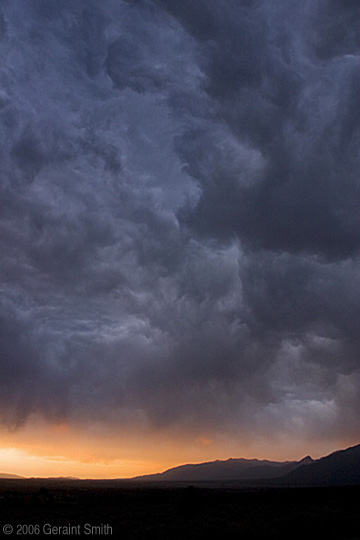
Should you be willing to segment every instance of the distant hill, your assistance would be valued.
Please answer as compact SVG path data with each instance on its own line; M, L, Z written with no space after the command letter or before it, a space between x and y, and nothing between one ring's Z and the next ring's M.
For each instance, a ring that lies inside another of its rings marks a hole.
M344 450L337 451L327 456L317 460L306 466L299 466L296 470L292 471L283 478L283 483L287 485L316 486L354 485L360 485L360 444Z
M13 474L4 473L0 473L0 478L9 479L21 479L25 478L25 477Z
M180 481L190 482L213 481L257 480L283 477L305 463L312 462L311 458L308 456L299 462L295 461L278 462L266 460L248 459L229 459L225 461L218 460L211 462L196 464L190 464L179 466L157 474L136 477L135 480L148 481Z
M77 477L69 476L66 476L62 477L50 477L47 479L52 480L66 481L71 480L79 480L79 478Z
M17 479L38 480L49 480L64 481L75 480L79 480L79 478L70 476L60 477L31 477L31 478L18 475L14 474L2 473L0 473L0 479Z

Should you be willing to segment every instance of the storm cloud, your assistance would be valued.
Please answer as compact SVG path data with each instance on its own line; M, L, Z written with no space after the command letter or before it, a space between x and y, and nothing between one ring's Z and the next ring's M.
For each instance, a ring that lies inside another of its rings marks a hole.
M180 426L192 430L199 426L232 431L270 431L329 437L354 437L359 431L360 278L359 267L360 239L359 127L360 99L360 7L357 1L323 0L266 2L259 0L134 1L104 0L11 0L0 5L0 250L1 301L0 308L0 420L8 426L19 426L35 413L50 419L96 419L118 425L145 421L152 427Z

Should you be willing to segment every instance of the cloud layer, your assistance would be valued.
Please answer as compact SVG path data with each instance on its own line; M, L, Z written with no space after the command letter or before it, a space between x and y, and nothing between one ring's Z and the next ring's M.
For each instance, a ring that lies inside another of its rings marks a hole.
M178 1L15 0L3 2L0 9L0 132L1 142L0 205L1 293L0 316L0 392L1 422L17 427L34 413L50 419L99 420L120 427L128 422L194 430L200 426L234 432L274 432L334 438L355 437L359 430L360 217L359 150L359 65L360 7L351 0L283 1Z

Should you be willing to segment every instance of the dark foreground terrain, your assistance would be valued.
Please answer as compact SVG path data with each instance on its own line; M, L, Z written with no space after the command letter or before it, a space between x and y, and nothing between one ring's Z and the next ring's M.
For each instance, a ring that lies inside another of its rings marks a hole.
M281 539L304 538L311 540L351 540L360 539L360 486L313 488L284 488L238 487L234 485L225 487L187 486L144 486L127 482L108 481L30 480L16 480L2 479L0 483L0 538L31 537L62 538L71 536L80 538L109 537L136 540L168 540L177 539L186 540L216 538L248 540L255 539Z

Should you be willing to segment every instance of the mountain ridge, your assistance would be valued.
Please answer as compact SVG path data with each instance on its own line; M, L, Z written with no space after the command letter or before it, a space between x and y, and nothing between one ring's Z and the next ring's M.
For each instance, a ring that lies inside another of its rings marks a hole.
M275 478L283 476L298 467L300 463L303 464L303 460L312 460L309 455L299 461L286 461L282 462L266 460L239 458L230 458L226 460L218 460L207 462L186 464L171 468L163 472L135 477L134 480L145 481L155 481L159 480L164 481L211 481L234 480L240 480L268 478Z
M286 461L282 462L266 460L238 458L232 458L201 463L185 464L154 474L135 477L131 480L143 482L213 482L254 482L258 485L272 483L277 485L292 486L351 485L360 485L360 444L348 448L334 451L330 454L315 460L308 455L298 461Z

